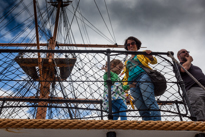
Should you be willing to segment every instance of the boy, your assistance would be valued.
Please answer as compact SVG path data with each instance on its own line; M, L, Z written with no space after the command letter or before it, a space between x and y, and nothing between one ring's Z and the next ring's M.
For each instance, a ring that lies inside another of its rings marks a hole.
M123 64L120 60L116 59L113 59L110 63L110 73L112 84L111 88L111 92L112 98L111 96L112 102L112 110L114 114L113 115L113 120L117 120L119 117L120 115L122 121L123 120L127 120L126 113L127 107L125 103L125 93L124 91L129 89L130 88L129 85L125 85L124 87L121 81L121 80L118 75L120 74L123 68ZM106 66L101 69L104 69L106 71L103 77L105 82L104 83L105 89L104 87L103 102L103 108L107 111L109 106L108 93L108 88L107 83L106 81L108 77L107 74L107 63Z

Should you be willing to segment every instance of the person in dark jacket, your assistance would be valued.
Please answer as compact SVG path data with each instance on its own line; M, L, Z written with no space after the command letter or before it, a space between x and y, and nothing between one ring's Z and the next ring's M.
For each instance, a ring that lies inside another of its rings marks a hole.
M185 87L187 92L187 96L190 102L190 104L197 119L197 121L204 121L205 119L205 90L196 83L183 69L179 66L180 73L183 80L185 84ZM186 50L186 49L182 49L178 51L177 56L179 60L181 65L189 72L204 86L205 86L205 76L201 69L199 67L192 64L193 60L192 56L190 56L189 51Z

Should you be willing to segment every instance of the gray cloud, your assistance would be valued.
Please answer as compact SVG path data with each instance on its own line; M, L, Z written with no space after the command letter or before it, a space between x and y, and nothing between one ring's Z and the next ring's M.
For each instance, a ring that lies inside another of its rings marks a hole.
M118 42L123 43L125 38L131 35L133 35L141 39L144 46L154 51L173 51L176 53L180 48L185 48L191 51L191 55L195 58L193 63L201 66L205 71L205 65L201 65L201 57L205 50L204 42L205 43L204 37L205 33L205 1L201 0L194 1L190 0L179 1L173 0L139 0L126 3L128 1L111 1L108 6L112 17L113 25L115 28L115 32ZM197 54L201 52L202 54Z

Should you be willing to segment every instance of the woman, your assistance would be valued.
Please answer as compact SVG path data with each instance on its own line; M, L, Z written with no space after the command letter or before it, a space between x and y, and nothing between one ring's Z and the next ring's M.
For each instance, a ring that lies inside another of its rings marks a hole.
M151 69L148 65L149 63L154 64L158 63L157 62L156 58L151 55L132 55L130 60L126 61L125 64L124 72L125 74L124 81L128 81L128 84L131 84L136 83L136 87L130 88L130 92L132 96L133 96L135 100L134 103L137 108L138 109L141 116L142 116L142 120L155 120L153 121L161 120L161 116L158 105L155 99L154 90L154 86L149 77L143 69L138 65L134 64L132 60L136 61L140 64L145 66L146 67ZM137 51L140 49L141 45L141 41L136 38L132 36L129 36L125 41L124 46L126 50L131 51ZM148 50L144 51L148 54L149 54L153 51Z

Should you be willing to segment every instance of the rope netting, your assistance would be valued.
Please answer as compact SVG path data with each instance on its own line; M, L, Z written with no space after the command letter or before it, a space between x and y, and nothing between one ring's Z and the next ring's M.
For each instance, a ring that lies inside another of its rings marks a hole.
M0 87L1 85L0 98L1 102L0 117L4 119L33 119L37 118L54 119L107 119L108 115L108 109L106 112L102 106L104 89L104 81L103 76L105 72L102 68L107 62L107 51L100 51L86 50L88 51L82 50L82 53L69 50L64 54L62 49L60 53L54 53L54 58L50 67L47 59L45 58L47 53L41 53L42 61L41 65L43 66L42 71L44 76L41 81L39 71L37 60L37 53L30 52L8 53L1 52L0 67ZM167 89L163 95L155 97L161 113L162 120L168 121L189 120L190 114L186 103L184 99L183 93L180 87L180 82L176 79L176 75L173 70L174 66L170 58L165 55L154 55L159 63L149 66L159 71L166 77L167 83ZM139 110L135 107L134 109L128 104L126 112L128 120L141 120L141 116L139 114ZM117 54L111 51L110 60L116 59L123 60L126 54ZM119 77L123 80L123 75Z

